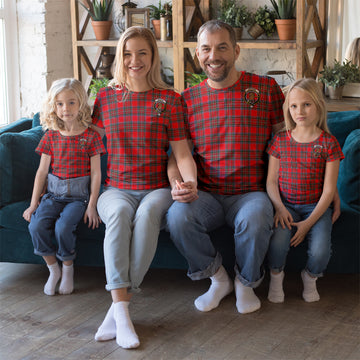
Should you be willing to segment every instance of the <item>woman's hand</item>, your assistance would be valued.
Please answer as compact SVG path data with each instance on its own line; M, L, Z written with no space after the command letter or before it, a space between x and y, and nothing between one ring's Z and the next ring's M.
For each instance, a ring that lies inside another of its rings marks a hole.
M171 192L173 200L184 203L189 203L194 201L198 199L197 188L197 184L194 182L190 181L186 182L182 182L176 181L176 185L175 186L172 190Z

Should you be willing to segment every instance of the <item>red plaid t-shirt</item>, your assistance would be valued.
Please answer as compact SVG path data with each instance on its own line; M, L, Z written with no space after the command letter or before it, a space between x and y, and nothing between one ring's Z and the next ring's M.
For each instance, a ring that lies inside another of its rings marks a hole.
M73 136L64 136L58 131L49 130L45 133L35 151L40 155L43 153L51 156L51 164L52 174L62 179L66 179L90 175L91 166L90 162L90 158L98 154L104 154L106 151L101 139L98 133L88 127L82 134Z
M282 132L276 135L266 151L280 161L279 176L279 187L281 196L288 202L295 204L310 204L317 203L322 195L325 173L326 163L337 160L342 160L344 157L337 139L333 136L323 131L319 137L315 141L308 143L299 143L294 140L289 132Z
M99 92L94 104L93 117L93 124L105 130L108 154L108 163L106 184L121 189L143 190L161 188L169 186L167 171L169 141L178 141L186 138L183 117L183 108L181 104L181 97L172 90L163 90L155 89L145 92L130 92L125 89L106 87Z
M199 85L185 90L183 94L183 98L189 135L194 145L194 158L197 164L199 189L221 194L241 194L254 191L265 191L266 163L266 147L271 137L273 125L283 122L282 106L284 99L282 91L274 79L243 72L236 83L230 87L223 89L213 89L208 85L206 80Z

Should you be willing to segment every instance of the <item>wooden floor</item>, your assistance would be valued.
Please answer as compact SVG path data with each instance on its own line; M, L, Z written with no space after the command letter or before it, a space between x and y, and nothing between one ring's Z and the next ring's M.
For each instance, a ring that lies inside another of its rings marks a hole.
M98 359L191 360L240 359L331 360L360 359L360 325L359 276L329 274L317 282L321 298L320 302L308 304L301 299L301 282L299 274L285 274L285 304L272 304L266 300L268 281L267 277L256 291L262 302L262 308L255 313L244 315L237 313L234 294L224 299L218 308L208 313L201 313L194 308L193 300L208 288L208 280L193 282L187 278L184 271L172 270L151 270L144 280L141 293L134 296L130 311L142 345L136 350L124 350L118 347L115 341L95 342L93 337L110 304L110 296L104 289L104 268L76 268L75 279L75 292L71 295L58 295L51 297L43 294L42 289L48 275L46 266L0 263L0 360L69 359L80 360Z

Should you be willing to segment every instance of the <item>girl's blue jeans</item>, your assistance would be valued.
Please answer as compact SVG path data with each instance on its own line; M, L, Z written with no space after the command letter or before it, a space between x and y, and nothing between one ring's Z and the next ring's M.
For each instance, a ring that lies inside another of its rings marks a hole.
M235 269L236 275L243 284L252 287L258 286L263 278L262 264L267 251L272 230L273 218L273 209L270 200L265 192L252 192L240 195L221 195L198 191L199 198L191 203L183 203L175 202L168 211L167 222L171 237L178 249L187 260L189 265L188 276L193 280L198 280L210 277L215 273L223 262L220 253L215 249L208 233L226 223L234 229L235 253L236 260ZM229 241L225 237L222 241Z
M315 223L304 239L308 241L308 249L307 253L308 257L305 269L309 274L315 277L321 277L329 262L331 254L332 209L329 207L319 220ZM287 228L283 229L280 224L274 230L270 243L268 254L268 261L270 269L279 272L284 269L288 252L290 248L290 240L295 233L297 228L293 226L291 230ZM298 222L308 218L314 209L316 204L297 205L284 202L284 204L293 217L294 222Z
M99 215L106 226L104 244L104 256L106 277L107 281L106 288L109 291L121 288L129 288L130 291L135 292L139 291L139 286L149 268L155 254L160 230L164 225L165 215L172 202L171 192L169 188L164 188L152 190L135 191L131 190L122 190L112 187L108 187L99 197L97 206Z
M83 216L88 204L86 200L78 199L61 199L48 192L43 197L36 211L32 214L29 229L34 247L34 254L42 256L55 256L62 261L66 261L73 260L76 256L76 229ZM54 234L58 246L53 242L52 238Z

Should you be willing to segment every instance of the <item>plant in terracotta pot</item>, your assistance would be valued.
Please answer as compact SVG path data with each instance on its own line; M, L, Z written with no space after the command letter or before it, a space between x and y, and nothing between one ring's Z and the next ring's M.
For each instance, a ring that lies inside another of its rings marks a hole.
M150 17L153 27L156 39L160 39L160 20L162 16L165 16L169 14L169 8L171 12L172 8L172 7L170 3L164 3L162 6L161 0L159 0L159 2L157 6L153 4L147 6L150 10Z
M242 39L241 38L243 27L251 24L253 20L252 14L244 4L240 6L236 4L235 0L223 0L219 9L219 19L232 26L234 29L238 40Z
M112 24L112 20L109 20L111 13L113 5L114 0L83 0L83 2L79 2L88 13L92 19L91 23L97 40L107 40L109 37Z
M276 30L275 21L276 15L275 11L268 8L267 5L258 7L254 14L254 24L249 28L248 33L255 39L261 35L265 33L266 36L271 36Z
M334 59L334 65L330 66L325 65L323 69L320 73L321 77L320 76L319 80L326 85L331 99L342 99L342 91L345 85L349 83L356 82L360 82L360 71L359 67L346 60L342 63Z
M270 0L274 9L276 13L276 17L275 22L280 41L281 40L292 40L295 38L296 30L296 21L295 16L296 4L296 0Z

